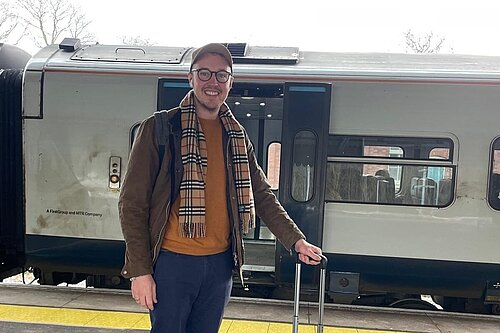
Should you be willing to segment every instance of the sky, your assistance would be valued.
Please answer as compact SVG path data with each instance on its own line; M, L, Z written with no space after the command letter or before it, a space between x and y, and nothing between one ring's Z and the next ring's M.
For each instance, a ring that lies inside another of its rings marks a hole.
M424 36L430 33L445 39L440 53L500 55L500 44L497 39L500 34L500 1L490 0L459 1L455 0L424 0L414 1L392 0L303 0L254 0L250 1L228 0L213 1L201 0L182 1L124 0L89 0L75 2L92 22L90 27L100 44L121 44L123 36L145 38L158 45L173 46L198 46L211 42L245 42L251 45L272 46L297 46L301 50L343 52L380 52L403 53L407 51L404 34L409 29L417 36ZM38 49L26 42L19 45L32 54Z

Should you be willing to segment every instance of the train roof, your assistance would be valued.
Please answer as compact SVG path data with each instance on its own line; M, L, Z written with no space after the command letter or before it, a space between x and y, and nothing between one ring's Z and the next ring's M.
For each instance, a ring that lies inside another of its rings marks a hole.
M313 77L317 80L332 80L346 78L421 80L432 80L485 81L500 82L500 57L469 55L362 53L345 53L301 51L296 47L277 47L253 46L242 43L227 44L234 58L234 70L236 77L241 76L250 78L255 77L279 78L298 77ZM31 59L28 70L57 70L107 72L143 72L157 74L174 73L185 74L189 69L193 47L132 46L116 45L91 45L71 48L60 44L44 48Z

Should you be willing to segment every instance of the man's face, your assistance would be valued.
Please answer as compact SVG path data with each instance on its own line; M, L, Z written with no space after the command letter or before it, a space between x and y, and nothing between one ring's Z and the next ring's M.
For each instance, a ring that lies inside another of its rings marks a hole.
M198 71L193 71L188 74L188 79L194 91L195 97L197 103L196 107L206 109L196 111L205 111L218 113L220 107L226 99L232 86L233 78L231 75L226 83L221 83L217 81L215 72L213 73L208 81L202 81L198 75ZM217 54L213 54L207 53L200 58L193 66L193 70L207 69L212 72L225 71L231 73L231 68L223 57Z

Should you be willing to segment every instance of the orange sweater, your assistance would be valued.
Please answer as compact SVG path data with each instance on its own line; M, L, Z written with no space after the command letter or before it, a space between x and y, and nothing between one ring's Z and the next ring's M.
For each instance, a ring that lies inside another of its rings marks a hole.
M230 238L229 221L226 194L226 179L222 137L222 124L219 118L212 120L199 118L205 136L207 147L207 172L205 193L206 215L205 220L207 237L193 239L180 237L178 231L179 226L178 221L178 217L180 202L180 197L177 197L171 208L162 245L163 248L173 252L192 255L207 255L221 253L228 249L230 244Z

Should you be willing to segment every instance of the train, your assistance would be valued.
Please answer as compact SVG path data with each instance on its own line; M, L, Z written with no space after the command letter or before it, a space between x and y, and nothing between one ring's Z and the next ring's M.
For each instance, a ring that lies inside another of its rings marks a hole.
M234 59L234 84L226 102L251 138L259 162L279 200L312 244L320 246L328 259L326 300L338 303L433 309L440 306L445 310L500 314L500 157L500 56L312 52L293 47L254 46L244 43L226 43ZM187 79L194 47L81 45L79 39L67 38L30 56L11 46L0 44L1 130L0 279L30 269L41 284L53 285L85 281L87 286L102 288L128 288L129 282L120 275L125 248L118 216L117 202L133 139L141 121L157 111L175 107L190 88ZM243 283L234 283L233 294L289 299L294 281L295 258L275 238L260 219L245 237L245 261ZM303 293L315 294L318 287L318 268L303 268ZM434 303L421 296L431 296Z

